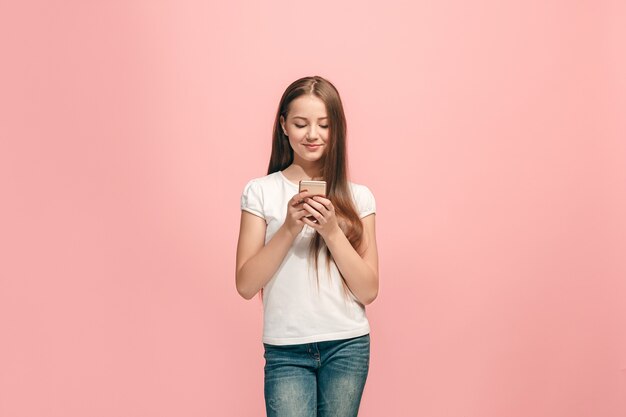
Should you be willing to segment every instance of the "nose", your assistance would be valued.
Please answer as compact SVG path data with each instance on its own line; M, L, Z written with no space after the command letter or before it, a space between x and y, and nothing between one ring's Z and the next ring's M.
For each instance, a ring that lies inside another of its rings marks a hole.
M309 141L313 141L317 140L318 136L318 134L317 129L313 126L312 125L307 135L307 140Z

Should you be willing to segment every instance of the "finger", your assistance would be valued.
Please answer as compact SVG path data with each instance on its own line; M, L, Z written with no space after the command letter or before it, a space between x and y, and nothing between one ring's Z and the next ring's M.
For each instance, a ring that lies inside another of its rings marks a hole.
M301 220L306 217L311 215L311 213L304 209L297 211L295 217L296 215L296 219Z
M311 197L316 201L318 201L324 205L328 207L328 206L332 205L331 200L319 195L315 195L317 196Z
M317 210L307 203L303 203L303 207L311 214L317 219L317 218L321 218L323 217L322 214L317 211Z
M308 204L314 208L322 214L324 214L329 210L324 205L319 202L309 198L306 198L304 203Z
M318 199L314 197L316 199L313 201L318 201L322 204L328 212L334 212L334 207L331 201L322 197L319 197L319 200Z
M304 202L304 197L302 197L301 199L300 194L295 194L290 201L292 206L296 206Z
M307 190L301 191L298 195L301 200L303 200L308 197L311 197L315 195L314 193Z
M320 225L319 224L316 220L311 220L311 219L307 217L303 217L302 220L302 222L312 227L312 228L316 228Z
M310 197L313 195L312 193L307 190L306 190L294 195L291 199L291 205L296 205L304 201L305 198Z

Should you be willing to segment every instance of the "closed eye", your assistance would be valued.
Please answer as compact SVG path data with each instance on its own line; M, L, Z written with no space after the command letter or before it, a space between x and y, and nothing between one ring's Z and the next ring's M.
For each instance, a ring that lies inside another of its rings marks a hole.
M303 128L307 126L305 125L297 125L296 123L296 127L301 128ZM320 125L320 127L325 129L329 127L328 125L322 126L324 125Z

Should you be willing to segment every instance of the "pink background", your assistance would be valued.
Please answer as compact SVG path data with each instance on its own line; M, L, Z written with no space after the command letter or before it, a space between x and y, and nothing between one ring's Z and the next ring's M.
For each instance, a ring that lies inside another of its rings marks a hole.
M240 193L248 179L266 174L274 112L285 86L303 75L327 76L340 90L348 119L351 180L368 185L376 196L381 285L378 299L367 308L372 327L371 367L360 416L569 417L621 417L626 415L626 137L626 5L619 1L383 1L250 2L138 1L0 2L0 417L201 416L263 416L262 307L258 298L246 302L235 290L234 272Z

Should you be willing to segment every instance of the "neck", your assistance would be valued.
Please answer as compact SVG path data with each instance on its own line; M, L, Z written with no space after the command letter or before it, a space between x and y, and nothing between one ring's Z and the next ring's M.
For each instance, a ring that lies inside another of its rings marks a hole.
M284 171L289 171L289 173L293 178L304 179L321 179L322 173L320 167L311 163L305 164L294 162Z

